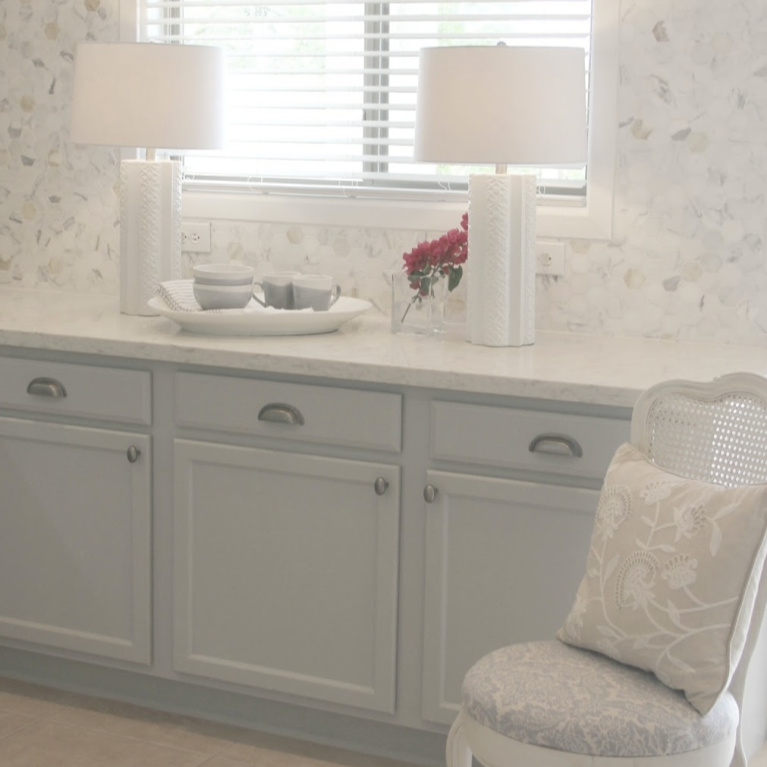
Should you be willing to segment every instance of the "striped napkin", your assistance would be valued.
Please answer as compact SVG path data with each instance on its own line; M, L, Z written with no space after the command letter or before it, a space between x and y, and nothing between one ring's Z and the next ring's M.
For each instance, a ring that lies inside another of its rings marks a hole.
M161 282L156 294L164 301L168 308L174 311L189 312L199 312L203 311L194 296L193 289L193 280L176 280Z

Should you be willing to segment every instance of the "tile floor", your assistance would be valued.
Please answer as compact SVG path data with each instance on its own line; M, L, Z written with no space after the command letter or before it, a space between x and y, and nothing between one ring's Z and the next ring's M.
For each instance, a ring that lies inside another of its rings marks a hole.
M98 699L7 679L0 678L0 767L410 767L404 763L359 754L282 737L259 734L245 729L207 722L187 717L151 711L137 706Z
M98 699L7 679L0 678L0 767L412 767L404 763L276 736L261 734L240 728L207 722L193 718L151 711L137 706ZM767 767L767 746L751 760L749 767Z

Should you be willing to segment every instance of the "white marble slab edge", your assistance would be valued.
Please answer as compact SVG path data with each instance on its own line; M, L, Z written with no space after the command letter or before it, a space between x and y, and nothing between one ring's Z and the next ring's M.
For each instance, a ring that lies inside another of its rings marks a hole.
M68 352L215 367L477 393L525 397L630 408L639 392L658 381L674 378L706 380L732 371L750 371L767 376L767 346L747 346L546 332L539 332L534 346L519 348L489 348L466 343L458 329L441 338L392 335L386 319L370 314L345 324L339 332L324 335L277 337L234 337L206 336L182 332L174 322L160 317L133 317L119 314L117 297L2 287L0 291L0 345L11 348Z

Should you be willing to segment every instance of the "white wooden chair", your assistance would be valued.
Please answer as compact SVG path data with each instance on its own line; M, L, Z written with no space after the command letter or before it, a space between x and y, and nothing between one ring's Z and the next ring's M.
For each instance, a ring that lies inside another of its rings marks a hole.
M677 691L665 686L651 674L558 641L526 643L503 648L481 659L464 679L462 708L447 738L447 767L471 767L472 754L485 767L731 767L744 767L765 736L767 728L767 641L762 627L767 578L762 574L743 653L726 692L704 717ZM657 466L677 475L729 487L767 483L767 379L737 372L706 384L678 381L656 385L639 397L632 414L631 443ZM508 708L498 707L498 700L510 702ZM476 686L477 675L484 677L484 683ZM488 688L494 698L491 711Z

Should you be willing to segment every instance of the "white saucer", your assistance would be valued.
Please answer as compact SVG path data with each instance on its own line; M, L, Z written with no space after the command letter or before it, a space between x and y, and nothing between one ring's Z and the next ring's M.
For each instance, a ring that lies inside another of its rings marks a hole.
M160 297L156 296L149 300L148 305L161 315L174 321L185 331L201 334L224 335L302 335L334 332L344 323L370 309L372 304L366 300L342 296L328 311L298 311L266 309L253 301L244 309L213 312L187 312L170 309Z

